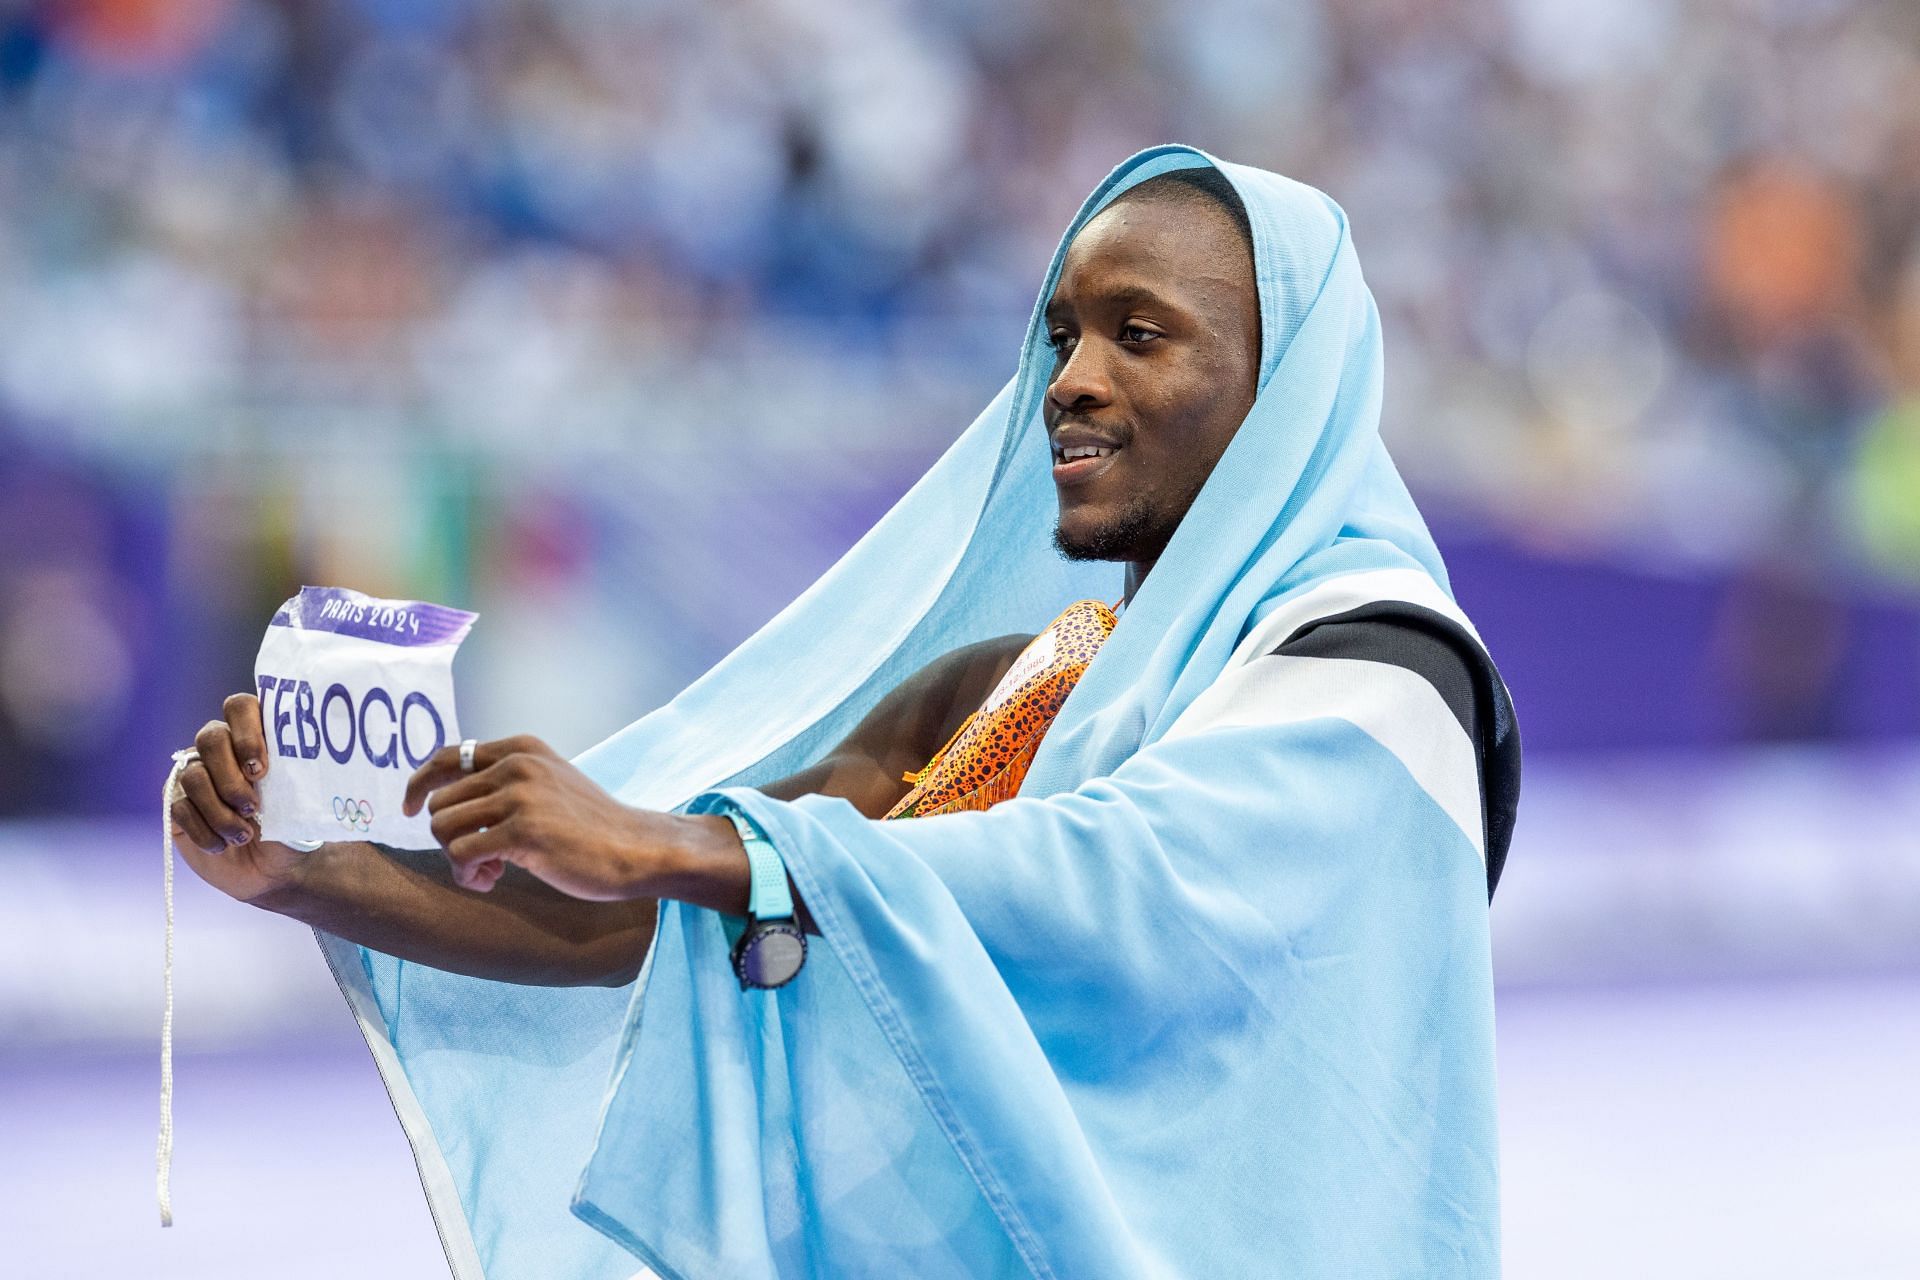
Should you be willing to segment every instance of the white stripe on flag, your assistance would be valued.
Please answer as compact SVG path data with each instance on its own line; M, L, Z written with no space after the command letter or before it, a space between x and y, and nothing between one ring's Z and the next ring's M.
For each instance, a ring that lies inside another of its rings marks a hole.
M1443 697L1427 679L1407 669L1379 661L1268 654L1228 669L1183 712L1164 738L1227 727L1288 724L1329 717L1348 720L1393 754L1419 785L1468 837L1484 864L1485 850L1478 769L1473 744Z

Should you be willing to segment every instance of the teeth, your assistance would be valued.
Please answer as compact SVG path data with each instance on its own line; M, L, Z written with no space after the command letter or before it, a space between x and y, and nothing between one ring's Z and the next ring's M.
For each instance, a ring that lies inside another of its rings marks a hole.
M1069 461L1084 457L1103 457L1108 456L1116 450L1111 448L1091 446L1073 446L1060 451L1059 455L1063 461Z

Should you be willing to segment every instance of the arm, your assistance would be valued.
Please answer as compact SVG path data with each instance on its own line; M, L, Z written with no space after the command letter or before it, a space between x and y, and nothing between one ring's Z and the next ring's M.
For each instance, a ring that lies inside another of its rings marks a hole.
M902 774L921 768L989 694L1033 636L1010 634L959 648L931 662L888 693L841 744L815 764L757 789L778 799L793 799L806 794L826 794L848 799L866 817L879 819L909 791ZM714 818L723 827L731 826L723 819Z
M724 816L651 813L620 806L538 739L517 738L479 744L474 774L460 773L457 748L443 748L409 780L407 812L430 807L436 836L447 850L453 885L485 894L504 882L515 865L573 898L610 903L672 899L734 915L747 914L751 868L732 824ZM906 792L903 764L921 765L992 688L1032 637L1012 634L959 649L928 665L883 698L839 747L814 765L760 789L781 799L820 793L848 800L867 818L880 818ZM818 933L804 902L794 889L795 919L802 929Z
M623 985L633 979L652 939L657 908L653 899L587 903L560 893L516 867L488 894L456 887L446 858L438 851L400 851L363 843L333 843L300 858L297 875L253 900L254 904L370 948L436 968L483 978L533 985Z
M361 842L329 843L310 853L258 838L256 783L270 768L258 701L251 693L227 698L222 719L209 722L195 738L200 760L181 772L181 796L172 807L174 845L192 870L227 895L403 959L484 978L543 985L620 984L630 980L651 941L656 905L650 900L595 904L572 899L518 870L504 880L497 894L479 894L454 885L446 859L437 851L405 852Z
M484 884L461 878L439 851L400 852L365 843L334 843L308 854L258 839L256 782L270 766L257 697L236 693L195 739L202 760L182 773L183 798L173 807L174 839L193 871L229 895L402 959L472 976L540 985L623 984L632 980L650 945L657 911L654 898L590 902L557 890L526 871L499 863ZM1010 636L962 648L938 659L891 691L851 735L822 760L763 789L784 799L814 793L840 796L877 818L906 792L900 774L923 763L1007 669L1028 637ZM650 814L620 806L537 742L507 740L537 750L521 753L557 779L581 784L564 790L577 809L597 810L591 845L610 863L628 839L667 845L680 853L687 900L739 913L746 909L746 858L731 826L722 818Z

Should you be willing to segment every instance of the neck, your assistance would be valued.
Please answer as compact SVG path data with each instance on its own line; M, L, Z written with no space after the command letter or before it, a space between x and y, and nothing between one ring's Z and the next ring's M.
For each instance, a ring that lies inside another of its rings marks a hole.
M1128 562L1126 571L1123 601L1129 608L1137 592L1141 583L1154 564L1154 560Z

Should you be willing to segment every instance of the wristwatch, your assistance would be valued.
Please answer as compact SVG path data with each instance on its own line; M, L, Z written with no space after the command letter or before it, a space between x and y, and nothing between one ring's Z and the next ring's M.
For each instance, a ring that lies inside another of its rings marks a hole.
M794 920L794 907L784 865L773 847L744 812L730 804L722 809L739 833L747 854L750 868L749 925L732 948L732 963L742 989L774 989L792 981L806 960L806 937Z

